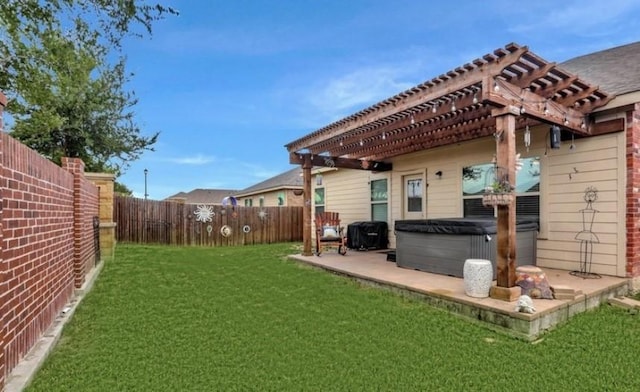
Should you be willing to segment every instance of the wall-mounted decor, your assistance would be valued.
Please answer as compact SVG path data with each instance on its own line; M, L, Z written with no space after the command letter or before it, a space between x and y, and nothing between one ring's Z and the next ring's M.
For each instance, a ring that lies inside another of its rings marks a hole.
M591 278L600 278L600 275L591 272L591 268L593 252L593 243L600 243L597 234L593 232L593 224L598 211L593 208L593 204L597 199L597 188L590 186L586 188L583 197L586 203L586 207L580 211L582 218L582 230L576 234L575 239L580 242L580 266L579 270L570 272L570 274L584 279Z

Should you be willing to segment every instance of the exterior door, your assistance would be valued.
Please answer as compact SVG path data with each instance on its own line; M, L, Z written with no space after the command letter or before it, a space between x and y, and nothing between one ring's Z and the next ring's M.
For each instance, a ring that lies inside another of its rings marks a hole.
M424 176L421 174L417 174L413 175L408 175L403 177L403 219L424 219L426 215L425 210L426 204L425 195L426 197Z

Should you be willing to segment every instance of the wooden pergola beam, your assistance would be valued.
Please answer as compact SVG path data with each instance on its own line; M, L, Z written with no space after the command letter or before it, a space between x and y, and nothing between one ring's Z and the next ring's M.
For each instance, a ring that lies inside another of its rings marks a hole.
M392 170L392 164L387 162L367 160L354 159L339 157L333 157L321 155L316 155L309 153L290 153L290 157L289 162L292 164L298 164L303 165L308 163L314 167L343 168L349 169L366 170L380 172L388 171Z
M433 79L393 97L376 106L357 113L347 118L319 130L310 135L292 142L286 145L289 152L295 152L341 135L347 132L412 108L429 101L440 99L444 96L455 93L466 87L479 82L487 75L495 76L501 73L504 67L515 62L528 51L528 47L509 47L509 52L501 51L499 57L485 56L486 62L476 61L474 66L470 65L462 67Z
M504 108L504 113L527 116L544 123L554 124L570 130L580 135L589 136L589 130L586 123L587 121L586 116L581 112L570 107L566 107L545 98L520 87L499 79L495 79L488 77L483 82L482 97L484 102L500 108ZM499 116L500 112L493 112Z
M446 121L436 121L432 123L423 124L411 129L400 129L396 131L399 134L391 133L387 139L383 140L380 138L369 142L356 152L360 155L372 160L377 160L399 155L403 154L410 150L417 151L412 148L418 144L422 146L436 147L446 140L459 139L466 139L465 134L477 128L485 128L489 126L494 127L496 122L491 118L489 111L483 117L471 116L465 121L461 121L457 118L453 118ZM389 151L393 151L392 155Z
M315 146L311 146L311 150L315 152L322 151L327 151L332 155L348 156L352 157L355 152L361 151L359 157L366 156L366 151L379 146L388 145L392 137L386 137L405 133L409 136L415 133L422 132L426 128L432 127L440 123L444 124L468 121L483 112L476 112L472 109L482 109L482 104L477 103L480 96L479 90L474 94L468 94L455 100L456 111L452 112L451 108L452 102L435 107L435 114L431 107L421 111L417 111L413 114L380 127L376 127L363 133L351 134L340 138L341 146L328 141ZM490 113L487 108L486 113Z

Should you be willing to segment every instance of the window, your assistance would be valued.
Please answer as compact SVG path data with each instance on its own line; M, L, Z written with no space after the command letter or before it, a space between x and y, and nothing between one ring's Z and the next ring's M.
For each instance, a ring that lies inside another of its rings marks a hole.
M265 201L265 200L264 196L260 196L259 201L259 205L260 207L264 207Z
M406 191L407 199L407 212L422 212L422 179L408 179L406 182L407 187Z
M325 211L325 188L315 188L314 200L315 206L315 213L321 213Z
M388 200L387 179L381 179L379 180L373 180L370 182L371 188L371 217L373 221L383 221L387 222L388 216Z
M245 199L244 202L245 207L251 207L252 205L252 199L248 198L249 199Z
M482 195L486 187L490 186L492 182L491 178L495 170L493 163L487 163L462 168L463 184L463 212L465 217L474 216L495 216L494 209L482 206ZM521 158L522 168L516 172L516 214L520 216L525 215L539 217L540 158L539 157Z
M284 206L285 197L284 193L279 193L277 197L277 205L280 206Z

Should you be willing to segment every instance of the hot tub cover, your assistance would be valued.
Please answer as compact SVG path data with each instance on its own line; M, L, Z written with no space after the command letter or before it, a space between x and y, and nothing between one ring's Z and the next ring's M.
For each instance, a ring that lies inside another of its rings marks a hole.
M497 234L497 220L493 218L444 218L442 219L414 220L400 220L395 222L395 231L424 233L447 234L463 234L478 235ZM516 219L516 231L538 231L538 223L536 219L522 217Z

